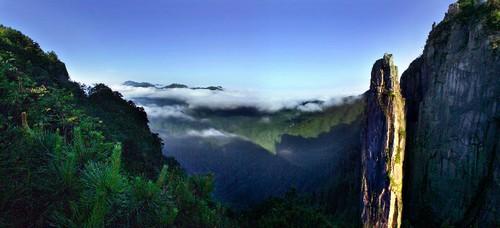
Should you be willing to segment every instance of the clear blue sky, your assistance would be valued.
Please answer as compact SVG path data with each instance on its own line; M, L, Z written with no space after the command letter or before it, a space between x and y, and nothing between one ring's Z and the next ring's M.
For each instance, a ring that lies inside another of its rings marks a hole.
M374 61L386 52L394 54L401 73L413 59L421 53L432 24L441 20L452 0L287 0L119 0L112 1L98 0L0 0L0 23L20 30L38 42L44 50L54 50L66 64L72 78L77 81L89 83L94 82L117 83L126 80L147 81L165 84L175 82L193 85L219 85L236 88L293 89L308 89L349 88L356 94L368 88L370 70Z

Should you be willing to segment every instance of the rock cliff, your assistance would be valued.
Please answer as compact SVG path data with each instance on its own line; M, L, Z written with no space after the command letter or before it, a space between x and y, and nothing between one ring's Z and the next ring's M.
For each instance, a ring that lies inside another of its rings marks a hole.
M436 226L451 225L459 227L494 227L500 225L500 195L499 134L500 114L499 109L500 85L499 14L499 0L490 1L486 3L474 3L474 1L460 1L452 6L444 20L432 29L422 56L415 60L402 75L401 84L403 96L406 100L407 126L407 137L404 177L404 221L414 226Z
M500 0L481 1L461 0L451 5L443 21L433 27L422 55L414 61L401 77L401 87L397 80L397 71L389 54L375 63L372 72L370 89L366 94L367 104L365 124L362 137L362 222L365 227L441 227L445 226L464 227L498 227L500 223L500 164L499 160L500 124Z
M399 227L402 219L402 205L403 164L405 140L405 125L404 102L401 95L397 69L390 54L385 54L383 58L377 61L372 69L370 90L366 93L367 105L365 126L363 130L362 159L362 195L363 199L362 220L364 227Z

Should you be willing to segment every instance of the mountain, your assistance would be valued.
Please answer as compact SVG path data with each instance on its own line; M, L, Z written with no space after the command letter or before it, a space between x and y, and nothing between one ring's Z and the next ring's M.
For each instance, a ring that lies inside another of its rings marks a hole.
M359 182L343 182L351 186L359 185L359 189L350 191L362 195L361 208L351 207L352 211L358 211L363 226L398 227L405 225L419 226L469 226L490 227L498 225L497 214L499 183L495 178L498 174L498 101L499 87L497 77L499 70L499 1L478 2L472 1L460 1L451 6L443 21L433 27L422 55L413 62L403 74L399 84L399 75L390 55L386 55L373 66L370 90L357 100L336 106L330 106L311 112L301 111L299 107L310 105L323 106L324 101L305 101L296 106L270 112L251 107L235 107L223 109L200 107L184 108L190 105L183 101L175 103L169 100L140 98L136 101L147 106L153 104L180 107L182 115L175 117L151 118L151 126L163 136L170 139L187 135L198 138L201 148L211 148L208 153L191 154L189 147L170 149L167 141L165 154L173 154L194 173L216 170L215 178L231 180L227 182L221 181L214 195L223 201L235 204L252 202L238 202L240 192L255 192L262 188L241 188L249 183L270 187L259 192L266 195L272 193L272 179L285 180L279 185L298 186L303 193L312 191L281 171L287 167L293 177L301 177L304 167L316 167L315 173L302 176L306 179L323 176L323 171L358 178ZM211 160L209 156L217 156L221 161L238 160L230 156L238 151L235 141L246 145L242 157L262 155L256 163L245 162L235 163L237 168L229 167ZM259 151L259 147L280 158L270 164L277 168L266 171L277 175L257 180L251 178L262 175L258 164L268 164L267 157ZM360 133L359 137L349 136L350 143L337 144L334 132L346 125ZM342 152L331 149L314 159L315 146L327 148L329 144L348 152L350 148L359 148L343 158L327 156ZM350 156L360 160L359 170L344 171L350 166L356 169L354 163L336 163ZM333 164L341 164L330 170L320 164L323 158ZM318 180L325 182L338 182L342 179L334 175ZM243 174L234 179L228 178L224 173L239 173ZM357 204L355 198L348 197L348 203L342 205ZM322 189L327 185L317 184L315 190ZM330 202L338 202L338 197L332 197ZM189 145L188 141L183 141L182 145ZM319 139L328 138L327 143ZM178 145L175 138L172 144ZM285 138L288 145L283 145Z
M234 226L234 222L226 215L225 209L213 201L211 194L212 182L210 176L187 176L180 168L174 159L163 159L161 139L149 129L146 112L132 102L122 99L122 95L100 83L84 92L79 84L71 81L65 66L54 52L43 52L37 43L14 29L0 26L0 184L0 227L47 227L51 226L70 227L218 227Z
M154 84L147 82L126 81L122 83L122 85L134 87L145 88L167 89L184 89L201 90L222 91L223 91L223 87L219 86L198 87L190 87L186 85L177 83L173 83L165 86L158 84Z
M403 224L418 227L441 227L445 226L468 227L497 227L500 223L499 205L500 185L500 164L498 159L500 119L499 102L500 87L498 79L500 68L499 42L500 38L500 1L469 1L463 0L451 5L443 21L433 27L422 55L414 61L403 74L399 86L397 73L388 54L374 65L370 90L367 97L366 117L363 131L362 164L363 205L362 222L364 227L399 227ZM401 186L403 191L401 200Z
M499 83L500 61L500 1L473 4L468 1L460 1L452 6L445 19L431 31L422 56L415 60L403 74L401 86L403 95L407 102L407 136L405 178L406 189L405 198L406 218L416 224L445 224L464 226L495 227L500 224L500 210L494 210L499 206L500 184L500 164L498 159L500 134L499 129L500 120L499 101L500 87Z
M500 69L500 2L496 0L483 1L461 0L451 6L443 21L433 26L423 52L402 75L400 80L392 55L386 54L373 65L369 90L363 95L336 102L315 99L288 103L276 107L261 104L239 94L218 87L166 88L148 83L127 82L129 87L150 87L154 89L137 89L160 93L133 97L134 102L123 99L123 95L100 83L88 89L71 80L64 64L54 52L44 52L37 43L14 29L0 26L0 184L0 227L326 227L498 227L500 223L499 197L500 193L499 131L500 125L498 73Z
M163 87L161 88L165 89L180 88L190 88L187 85L174 83Z
M165 136L168 141L165 146L165 154L176 158L183 167L190 173L205 173L210 172L214 173L216 186L215 197L234 207L246 207L260 202L270 196L280 196L290 188L294 187L300 192L320 192L319 189L325 189L332 186L324 182L337 182L354 170L347 169L342 172L341 167L353 165L349 157L356 156L358 149L359 121L349 124L340 124L334 127L329 131L312 138L304 138L299 136L283 135L281 142L276 145L276 154L271 153L253 142L236 136L226 136L222 134L177 136ZM356 159L352 159L355 164Z
M135 87L145 87L143 88L152 87L156 87L155 85L147 82L141 82L129 81L125 81L123 84L123 85Z
M219 86L210 86L206 87L193 87L192 89L196 90L198 89L202 89L216 91L223 91L223 87Z
M280 142L283 135L288 135L299 136L307 138L314 138L323 133L329 132L333 127L339 124L347 124L351 123L359 117L363 110L364 105L361 99L356 97L345 98L340 104L325 107L322 111L301 111L300 109L311 102L307 101L294 108L288 108L276 111L263 111L253 107L232 107L224 108L192 107L186 101L168 97L164 98L153 98L136 96L131 99L150 110L154 107L161 107L165 110L175 111L178 115L170 116L150 117L151 125L157 132L162 132L168 135L178 136L187 134L191 130L216 129L223 132L236 135L245 140L250 141L260 146L271 153L276 153L276 145Z

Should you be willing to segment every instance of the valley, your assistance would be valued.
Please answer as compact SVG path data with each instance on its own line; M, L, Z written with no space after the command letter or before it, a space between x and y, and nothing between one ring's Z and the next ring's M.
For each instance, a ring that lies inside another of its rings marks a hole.
M171 97L153 98L144 95L129 98L149 112L150 127L154 132L158 132L165 142L164 155L174 157L189 174L203 174L212 173L215 178L215 197L233 208L248 208L270 197L278 197L293 188L302 194L320 194L343 187L341 181L346 176L356 175L348 166L356 166L356 159L359 155L359 134L364 105L362 97L335 98L336 102L316 100L296 102L296 105L277 110L261 110L256 106L246 107L237 103L229 107L193 107L188 98L183 100ZM153 91L159 92L166 90L192 90L186 86L174 88L157 85ZM178 114L154 115L156 110L176 110ZM151 83L129 83L127 85L154 85ZM314 110L304 110L308 106L314 106ZM210 93L222 93L219 91L211 91ZM344 206L347 210L353 207Z

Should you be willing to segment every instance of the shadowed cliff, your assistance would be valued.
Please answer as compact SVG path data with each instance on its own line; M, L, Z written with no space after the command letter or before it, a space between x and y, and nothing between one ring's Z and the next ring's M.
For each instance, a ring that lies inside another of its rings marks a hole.
M499 226L500 210L498 210L500 190L500 166L498 161L499 123L500 116L498 98L500 93L499 76L500 69L499 40L499 1L489 1L485 3L474 3L474 1L461 1L451 5L448 13L444 20L432 29L422 56L415 60L403 74L401 82L403 95L406 100L408 142L406 147L404 192L405 218L406 222L417 226L428 225L438 226L442 225L490 227Z

